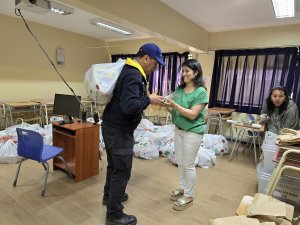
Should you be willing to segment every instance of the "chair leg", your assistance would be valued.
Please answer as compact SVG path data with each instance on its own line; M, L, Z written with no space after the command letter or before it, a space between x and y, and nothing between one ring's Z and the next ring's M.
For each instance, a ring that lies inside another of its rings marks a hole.
M245 130L241 130L242 135L239 139L239 140L236 153L236 155L238 151L241 144L241 142L243 139L245 132Z
M233 140L233 128L231 123L230 128L230 137L232 143Z
M219 127L220 135L224 135L223 132L222 119L220 115L219 122Z
M45 193L45 192L47 181L48 176L49 172L49 164L47 162L43 162L45 163L42 163L45 168L46 166L45 176L44 181L43 188L41 192L41 196L44 197Z
M255 164L257 164L257 158L256 145L256 137L253 137L253 142L254 150Z
M14 182L13 181L13 186L16 187L18 177L22 162L26 159L22 158L21 159L19 163L17 171Z
M47 171L47 167L43 164L45 163L41 163L45 171L46 169Z
M243 153L244 153L247 147L249 145L249 149L251 148L252 145L252 140L248 140L245 146L244 146ZM249 145L250 144L250 145Z
M238 150L236 146L240 139L240 137L242 130L240 129L239 131L233 147L231 151L231 153L229 157L229 161L231 161L233 156L234 152L238 152L236 151Z
M67 170L68 174L70 178L73 178L73 176L70 169L67 164L63 157L59 156L56 157L59 158L64 164Z
M258 138L259 152L258 150L259 154L259 159L262 160L262 154L261 145L260 134L258 134L257 138Z

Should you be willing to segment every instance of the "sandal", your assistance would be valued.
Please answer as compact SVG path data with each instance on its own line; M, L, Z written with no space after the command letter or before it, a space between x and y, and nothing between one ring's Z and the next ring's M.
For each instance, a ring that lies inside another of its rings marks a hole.
M176 201L183 196L183 192L184 193L182 189L176 189L172 191L170 197L170 198L172 201Z
M193 199L189 200L187 200L182 197L180 198L174 203L173 208L174 209L180 211L184 210L191 206L192 204L193 206Z

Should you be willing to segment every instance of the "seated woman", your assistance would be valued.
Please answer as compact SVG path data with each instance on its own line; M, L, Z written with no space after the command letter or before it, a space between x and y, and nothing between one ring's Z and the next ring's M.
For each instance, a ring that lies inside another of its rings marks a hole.
M278 135L281 128L289 128L297 130L299 127L299 117L298 110L297 106L292 99L289 98L287 92L285 88L281 86L276 86L271 89L270 93L265 102L262 109L261 114L261 122L265 122L267 125L267 130Z

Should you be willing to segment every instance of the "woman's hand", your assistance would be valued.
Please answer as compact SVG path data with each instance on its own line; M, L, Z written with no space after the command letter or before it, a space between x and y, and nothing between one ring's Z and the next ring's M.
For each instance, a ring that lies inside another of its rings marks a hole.
M260 124L265 124L263 123L269 122L267 121L271 118L266 114L261 114L258 121Z
M170 107L173 109L176 109L177 105L173 100L168 99L164 98L163 101L163 106Z

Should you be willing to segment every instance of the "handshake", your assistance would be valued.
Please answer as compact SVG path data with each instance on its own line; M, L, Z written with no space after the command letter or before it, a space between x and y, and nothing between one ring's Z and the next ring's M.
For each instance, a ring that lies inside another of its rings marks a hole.
M178 96L175 92L172 92L172 93L166 96L161 96L156 94L158 93L151 93L153 94L148 93L149 99L150 97L151 104L160 105L165 105L169 103L171 101Z

